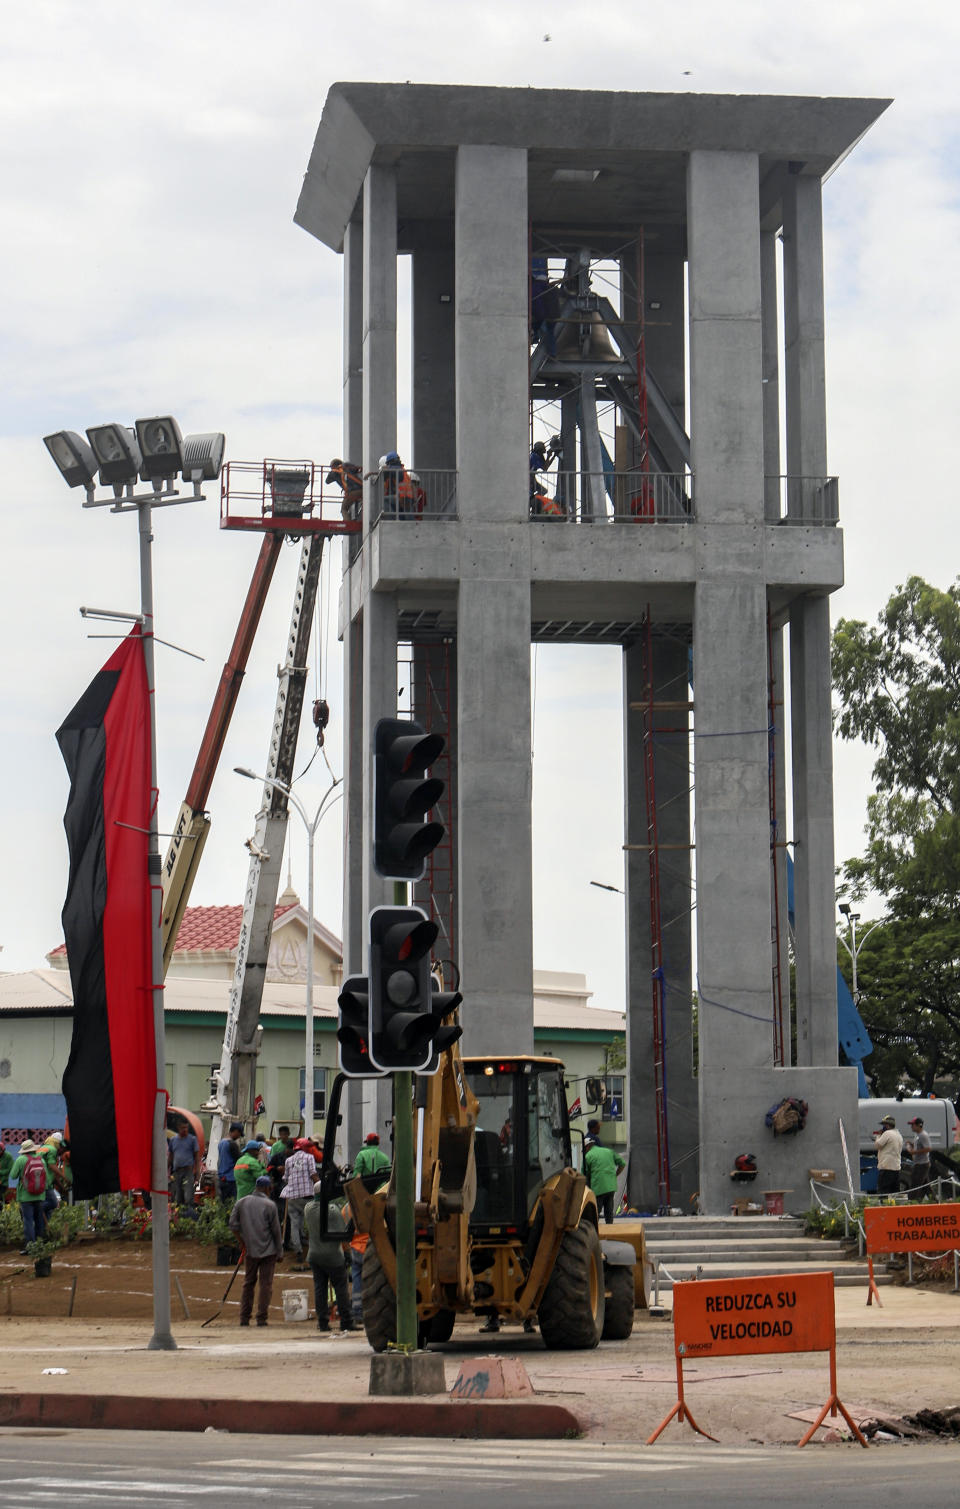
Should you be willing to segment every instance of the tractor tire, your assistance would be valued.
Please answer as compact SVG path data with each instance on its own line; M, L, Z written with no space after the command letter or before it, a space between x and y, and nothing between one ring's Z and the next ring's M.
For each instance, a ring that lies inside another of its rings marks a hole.
M452 1310L444 1309L439 1311L424 1324L423 1328L424 1336L421 1345L432 1343L440 1344L449 1341L452 1335L456 1320L456 1313Z
M362 1314L364 1328L368 1342L374 1352L384 1352L391 1343L395 1343L397 1334L396 1305L396 1296L385 1275L376 1249L371 1240L364 1253L362 1272Z
M606 1287L609 1292L606 1297L602 1336L604 1340L626 1340L632 1333L635 1309L634 1286L634 1270L630 1267L611 1265L606 1271Z
M604 1325L605 1298L602 1254L597 1229L590 1221L581 1221L580 1225L564 1234L548 1284L539 1305L537 1317L541 1334L547 1348L557 1350L592 1349L598 1345Z

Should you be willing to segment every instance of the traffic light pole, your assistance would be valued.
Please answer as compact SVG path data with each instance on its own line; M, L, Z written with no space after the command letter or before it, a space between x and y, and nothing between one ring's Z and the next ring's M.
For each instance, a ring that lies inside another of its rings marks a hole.
M418 1334L416 1295L415 1172L412 1074L408 1071L396 1071L393 1076L394 1122L394 1174L396 1194L397 1330L397 1348L407 1352L417 1350ZM405 881L394 881L394 905L406 907L408 900L408 887Z
M415 1175L412 1075L410 1071L397 1071L394 1075L394 1166L396 1197L397 1333L397 1349L408 1352L418 1349L418 1326L416 1298Z

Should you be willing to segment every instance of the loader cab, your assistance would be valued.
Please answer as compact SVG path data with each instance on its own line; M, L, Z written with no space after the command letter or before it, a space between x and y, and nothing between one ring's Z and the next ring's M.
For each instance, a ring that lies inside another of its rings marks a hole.
M572 1163L563 1066L557 1059L513 1058L468 1058L463 1061L467 1079L480 1104L474 1139L477 1191L470 1226L491 1236L515 1234L526 1231L544 1184Z

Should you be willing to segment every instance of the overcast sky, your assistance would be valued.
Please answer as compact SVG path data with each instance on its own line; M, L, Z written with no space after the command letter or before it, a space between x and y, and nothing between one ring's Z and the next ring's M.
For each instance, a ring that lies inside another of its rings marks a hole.
M133 517L80 509L81 493L66 490L40 442L51 430L172 412L186 431L224 429L231 459L340 454L340 261L291 220L327 89L337 79L643 90L892 96L896 101L824 189L830 470L839 475L848 585L834 599L834 615L871 617L910 571L945 587L960 568L952 446L958 390L958 8L942 3L912 11L889 0L651 4L609 0L595 13L567 0L535 9L504 0L471 5L425 0L410 8L364 0L342 7L313 0L169 0L160 8L124 0L37 0L4 9L0 80L3 221L2 593L0 597L3 861L0 871L0 968L35 969L58 941L67 865L62 816L68 785L53 732L111 648L78 617L79 604L136 609L137 543ZM535 964L586 973L597 1006L622 1007L622 898L589 887L590 879L622 884L620 652L538 650L535 724ZM201 662L158 648L161 826L169 828L180 805L257 550L257 538L219 531L216 487L207 502L156 514L156 632L206 658ZM240 902L258 790L230 772L236 763L263 769L298 552L285 550L210 803L213 826L192 901ZM871 763L866 751L837 750L837 857L858 851ZM325 578L324 662L310 680L331 698L330 762L341 772L335 572ZM340 933L340 807L320 826L317 915ZM557 819L563 783L581 771L588 798L572 861ZM293 884L305 895L305 841L293 818ZM297 788L312 809L325 791L318 761Z

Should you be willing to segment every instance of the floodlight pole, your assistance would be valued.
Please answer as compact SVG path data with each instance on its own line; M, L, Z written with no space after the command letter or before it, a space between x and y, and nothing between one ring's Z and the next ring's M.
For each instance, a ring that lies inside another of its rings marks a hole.
M151 904L151 997L153 1013L157 1082L153 1117L151 1202L153 1302L154 1331L148 1346L149 1350L175 1350L177 1345L171 1331L169 1252L169 1204L166 1127L164 979L162 935L163 900L158 827L158 789L152 560L152 515L151 498L137 499L143 653L149 705L151 778L148 850L148 869Z
M236 773L261 780L265 786L282 792L303 821L307 837L308 863L307 915L307 959L305 981L305 1012L304 1137L312 1139L314 1128L314 948L315 944L314 891L314 841L321 819L329 809L327 805L328 800L340 782L340 778L335 779L324 795L312 820L302 802L288 785L269 776L259 777L251 770L235 766Z

